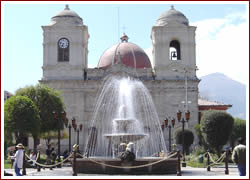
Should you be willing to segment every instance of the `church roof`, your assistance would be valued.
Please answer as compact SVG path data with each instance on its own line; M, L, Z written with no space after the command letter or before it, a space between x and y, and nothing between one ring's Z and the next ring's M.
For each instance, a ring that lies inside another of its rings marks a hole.
M65 21L65 19L73 21L72 22L72 23L77 25L77 24L81 25L83 24L82 19L77 13L71 10L70 9L68 5L66 5L64 10L59 12L60 13L58 13L53 17L52 17L51 21L52 19L52 24L54 24L54 22L61 21L61 20Z
M225 104L221 102L208 100L200 97L198 99L198 105L200 110L215 109L219 109L217 110L221 109L225 110L232 107L232 105L230 104Z
M79 17L80 19L80 16L75 12L71 10L70 10L68 5L66 5L65 9L62 11L56 14L54 17Z
M185 15L179 11L178 11L173 7L175 6L171 6L171 9L167 11L166 11L160 15L157 21L156 26L164 26L169 24L172 23L182 24L187 25L189 24L189 22Z
M102 55L100 59L98 64L98 68L105 68L111 66L112 64L119 63L129 66L133 68L135 67L138 68L152 68L151 63L146 53L140 47L133 43L128 42L128 37L125 33L121 38L121 42L117 44L114 45L106 50Z

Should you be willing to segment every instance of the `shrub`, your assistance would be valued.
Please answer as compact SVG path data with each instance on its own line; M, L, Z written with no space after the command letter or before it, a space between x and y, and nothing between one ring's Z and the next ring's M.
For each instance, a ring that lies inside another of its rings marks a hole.
M186 153L189 153L189 149L190 145L192 145L194 140L194 136L192 131L187 129L184 129L184 134L181 128L177 129L174 133L174 137L177 144L182 144L182 135L184 135L184 149Z
M222 148L227 142L228 141L232 131L234 119L231 115L223 111L220 111L211 110L204 112L201 121L200 127L202 134L203 137L206 143L212 148L216 150L218 155L220 156L220 152Z
M234 144L237 139L241 137L242 138L246 139L246 121L242 119L238 118L236 118L235 117L234 122L232 133L230 140L231 142L231 146L234 147Z
M207 150L209 146L207 145L202 135L201 129L200 128L200 124L196 124L194 127L195 131L199 141L198 140L198 144L204 149Z

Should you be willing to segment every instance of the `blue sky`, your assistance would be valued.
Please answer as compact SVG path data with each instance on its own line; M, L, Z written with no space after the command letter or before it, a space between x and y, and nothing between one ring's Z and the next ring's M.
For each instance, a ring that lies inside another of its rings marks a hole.
M173 4L176 9L184 14L189 19L190 25L197 26L196 37L196 61L199 69L198 73L198 77L216 72L221 72L234 79L246 84L248 83L249 73L249 56L248 52L249 46L249 18L248 5L241 2L222 2L223 4L215 2L208 2L200 4L175 2L148 2L137 4L131 4L132 2L128 2L129 4L114 4L115 2L104 3L100 4L91 2L87 4L78 4L81 2L69 2L35 2L9 3L5 3L1 7L2 27L1 56L2 70L2 88L13 93L19 88L28 85L35 85L42 77L43 49L42 45L43 41L43 36L41 26L49 24L52 17L64 9L66 3L68 3L71 10L75 11L78 15L82 17L84 24L88 26L90 36L89 43L89 67L95 67L100 57L105 50L118 42L118 39L125 29L125 33L130 37L129 41L138 45L146 51L151 59L152 43L150 37L152 26L155 25L157 18ZM118 7L119 9L119 22L120 35L118 35Z

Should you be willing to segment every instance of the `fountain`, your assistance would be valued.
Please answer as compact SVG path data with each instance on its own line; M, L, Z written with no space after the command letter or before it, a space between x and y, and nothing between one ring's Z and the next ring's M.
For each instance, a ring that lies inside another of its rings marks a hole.
M164 160L157 164L146 166L163 158L157 157L161 151L167 154L166 146L164 141L159 119L151 96L149 92L142 82L130 76L110 75L104 79L102 88L99 94L90 128L89 135L85 151L88 158L77 160L78 172L88 173L111 174L133 174L172 173L176 173L176 160L170 161ZM120 161L119 156L125 149L120 146L129 143L133 143L134 147L135 161L125 164ZM142 166L139 168L129 168L133 166ZM170 168L169 164L172 164ZM126 166L127 168L121 168Z

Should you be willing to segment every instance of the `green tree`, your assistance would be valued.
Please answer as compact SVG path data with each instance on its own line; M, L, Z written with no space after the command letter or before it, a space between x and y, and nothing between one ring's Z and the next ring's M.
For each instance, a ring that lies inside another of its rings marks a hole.
M185 129L184 128L184 133L181 128L179 128L175 130L174 133L174 137L177 144L182 144L183 139L182 138L183 134L184 136L184 149L187 154L189 154L189 147L193 144L194 138L193 132L191 130Z
M6 159L7 157L7 152L8 154L7 149L9 146L13 146L14 145L13 141L13 137L11 132L7 132L5 128L4 133L4 154Z
M35 86L30 86L17 90L16 95L20 95L29 97L35 104L39 110L39 114L42 121L41 126L41 131L42 133L51 131L55 131L59 129L58 128L62 129L63 127L63 123L62 121L58 121L58 119L62 119L62 115L61 112L64 111L64 106L62 98L59 92L55 90L44 85L39 84ZM53 111L57 112L58 114L58 118L57 120L53 118Z
M245 139L246 139L246 121L242 119L238 118L236 118L235 117L234 122L232 133L230 140L231 146L234 147L235 143L236 140L241 137Z
M41 121L41 133L45 133L51 131L56 131L59 129L57 128L63 129L63 122L59 120L63 119L62 118L62 116L61 112L64 111L64 107L63 100L59 92L45 85L39 84L35 86L28 86L24 88L19 89L16 91L16 95L20 95L29 97L34 103L37 107L38 108ZM58 112L57 119L53 118L53 111ZM35 140L34 146L34 150L36 148L37 144L37 140ZM34 139L38 139L39 135Z
M194 127L196 134L198 138L199 142L198 142L200 146L201 146L205 149L209 148L208 147L208 146L205 141L202 135L201 129L200 128L200 124L196 124Z
M54 131L50 131L42 133L40 137L46 140L46 145L48 145L46 146L51 145L51 140L53 139L57 139L58 137L58 132ZM60 133L61 136L60 137L61 139L65 139L69 137L68 133L64 130Z
M7 100L6 101L4 105L4 122L5 134L6 136L14 133L16 139L16 143L22 142L21 142L24 137L29 135L30 134L34 137L35 137L39 134L40 130L40 122L39 112L32 100L27 97L21 96L13 96Z
M200 127L202 134L203 137L206 143L213 149L217 152L218 156L220 156L221 150L222 148L228 141L232 131L234 121L233 117L229 114L223 111L210 110L205 112L204 112L201 120Z

